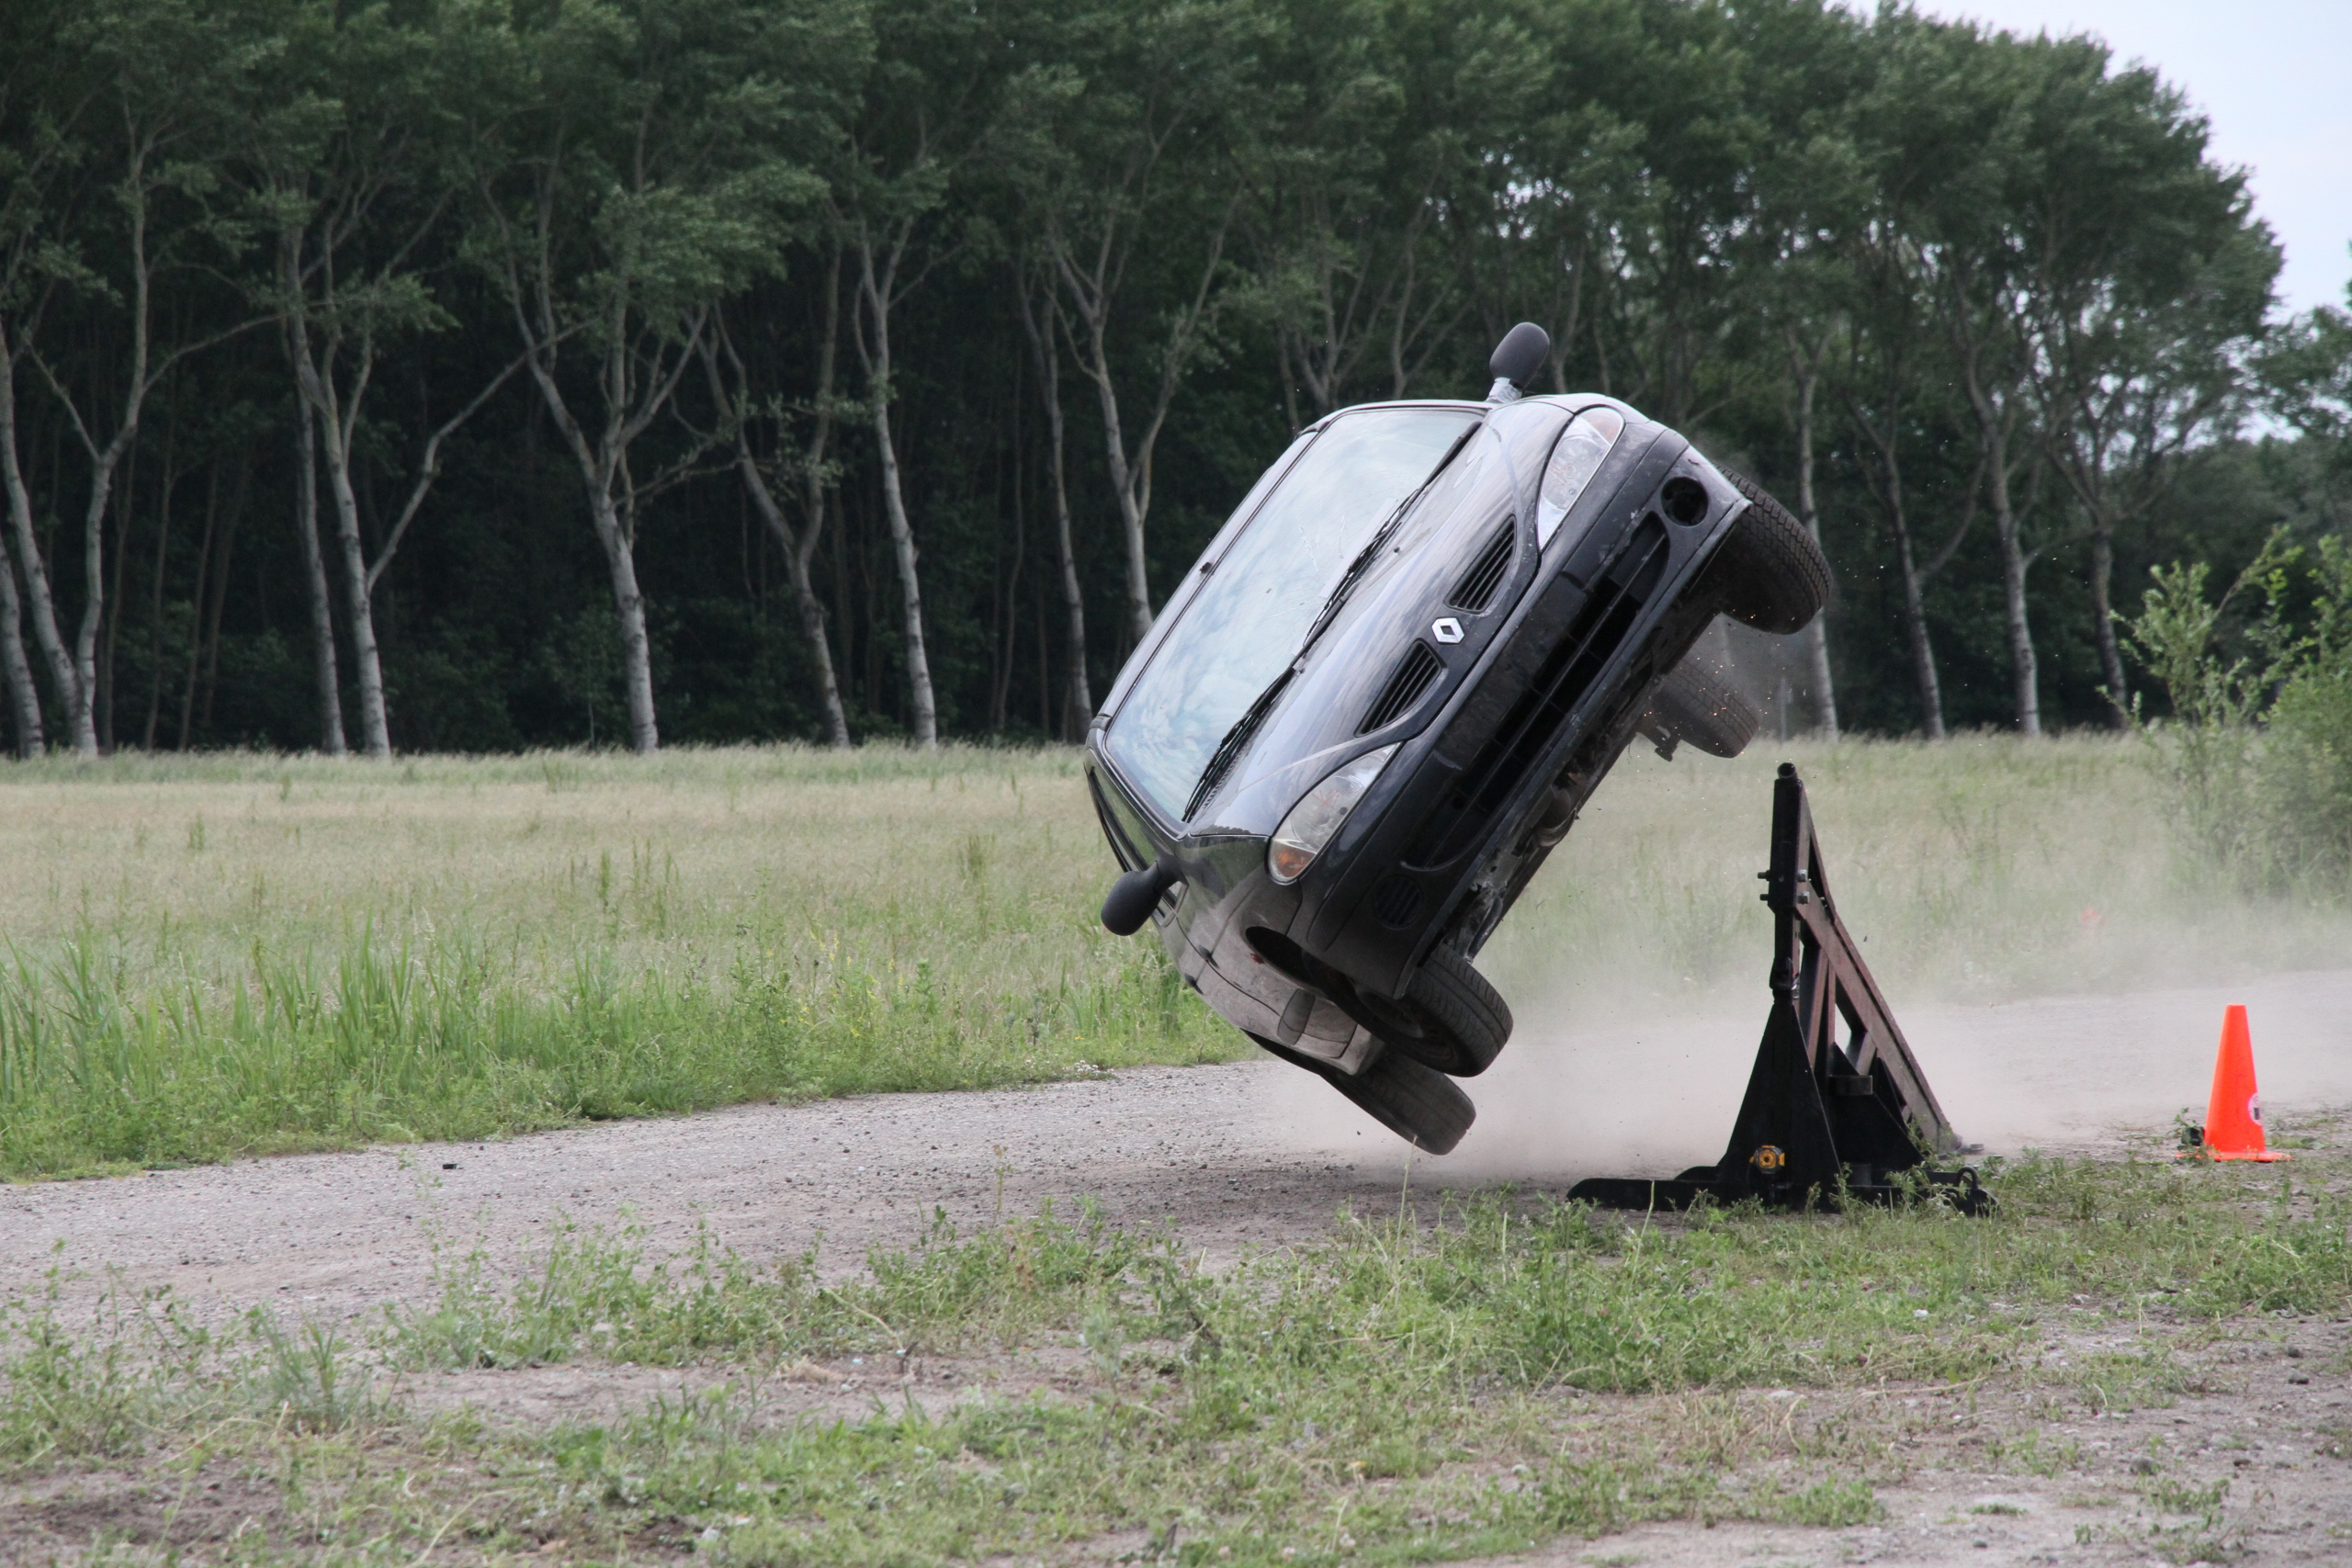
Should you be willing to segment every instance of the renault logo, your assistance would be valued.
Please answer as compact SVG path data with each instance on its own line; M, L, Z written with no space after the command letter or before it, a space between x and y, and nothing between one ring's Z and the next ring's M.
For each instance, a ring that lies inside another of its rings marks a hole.
M1453 617L1443 617L1434 622L1431 630L1438 643L1449 645L1460 643L1464 637L1464 630L1459 621Z

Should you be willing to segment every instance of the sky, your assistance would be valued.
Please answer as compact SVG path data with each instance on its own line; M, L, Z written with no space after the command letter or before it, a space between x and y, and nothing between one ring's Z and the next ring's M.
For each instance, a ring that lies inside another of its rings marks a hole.
M1974 19L2024 34L2091 32L2105 38L2120 62L2146 62L2181 90L2210 120L2211 153L2220 163L2249 169L2256 207L2285 247L2284 267L2276 288L2285 309L2300 312L2321 303L2343 307L2352 269L2352 0L1918 0L1921 11L1948 17Z

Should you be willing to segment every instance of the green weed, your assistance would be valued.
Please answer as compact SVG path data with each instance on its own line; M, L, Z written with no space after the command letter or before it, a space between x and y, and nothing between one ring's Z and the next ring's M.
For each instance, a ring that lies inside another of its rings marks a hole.
M255 1314L219 1340L187 1331L160 1297L65 1328L58 1292L12 1309L1 1354L0 1478L29 1469L246 1480L261 1555L422 1560L454 1543L483 1558L546 1551L592 1560L687 1553L735 1563L878 1563L1043 1557L1117 1537L1132 1560L1282 1567L1503 1554L1653 1519L1757 1520L1837 1529L1877 1520L1908 1425L1889 1393L2016 1388L2077 1410L2168 1396L2180 1373L2156 1348L2057 1354L2086 1324L2144 1326L2150 1310L2222 1327L2257 1310L2341 1317L2352 1291L2325 1239L2345 1228L2325 1149L2296 1178L2136 1162L2016 1161L1997 1170L1998 1215L1968 1221L1931 1208L1783 1215L1716 1209L1666 1226L1503 1191L1455 1201L1436 1224L1343 1219L1328 1241L1205 1272L1165 1233L1122 1232L1085 1204L961 1234L944 1223L845 1276L807 1257L755 1267L699 1235L674 1257L654 1257L641 1234L563 1225L522 1272L445 1247L432 1293L360 1344ZM411 1368L483 1377L550 1361L687 1369L686 1385L618 1418L544 1425L460 1413L421 1422L380 1392ZM2245 1522L2220 1487L2151 1470L2143 1521L2103 1532L2181 1561L2238 1551ZM839 1376L825 1368L863 1367L878 1393L859 1411L777 1418L774 1374ZM2055 1476L2085 1463L2076 1443L2033 1430L1988 1433L1982 1455L2003 1472ZM986 1370L951 1400L898 1373L961 1358Z

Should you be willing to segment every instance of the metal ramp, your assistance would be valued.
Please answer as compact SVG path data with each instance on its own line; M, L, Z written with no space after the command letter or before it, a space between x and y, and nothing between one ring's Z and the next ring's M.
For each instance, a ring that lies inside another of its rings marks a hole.
M1971 1168L1936 1168L1936 1162L1967 1152L1951 1125L1854 943L1837 914L1803 784L1792 764L1782 763L1775 785L1771 852L1762 898L1776 915L1770 1010L1742 1105L1722 1159L1668 1179L1595 1178L1577 1184L1568 1196L1609 1207L1684 1209L1702 1199L1795 1209L1845 1198L1889 1203L1926 1198L1971 1214L1988 1213L1994 1203Z

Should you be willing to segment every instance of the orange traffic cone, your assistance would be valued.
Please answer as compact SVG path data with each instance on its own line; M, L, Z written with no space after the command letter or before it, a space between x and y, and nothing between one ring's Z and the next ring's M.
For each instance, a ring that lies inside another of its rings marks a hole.
M2263 1128L2245 1007L2233 1004L2226 1010L2200 1151L2211 1159L2275 1161L2291 1157L2284 1152L2267 1151Z

